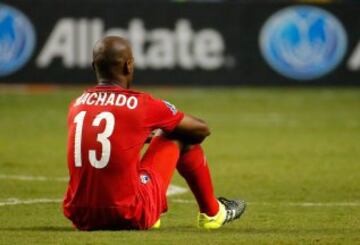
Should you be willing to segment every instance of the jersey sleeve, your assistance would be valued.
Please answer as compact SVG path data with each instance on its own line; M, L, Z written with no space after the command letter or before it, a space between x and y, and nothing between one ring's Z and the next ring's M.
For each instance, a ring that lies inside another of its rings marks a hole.
M177 110L175 106L168 102L160 99L156 99L150 96L146 101L146 117L145 122L146 126L152 130L157 129L161 129L167 132L173 131L174 129L183 118L185 114Z

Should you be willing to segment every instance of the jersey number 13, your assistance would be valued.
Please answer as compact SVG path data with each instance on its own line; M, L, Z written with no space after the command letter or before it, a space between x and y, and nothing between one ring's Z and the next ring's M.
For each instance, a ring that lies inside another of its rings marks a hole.
M99 126L102 120L106 121L104 132L97 134L97 140L102 146L102 150L100 159L97 159L96 155L96 151L92 149L88 151L88 155L90 164L95 168L100 169L106 167L109 162L110 158L111 148L111 143L109 139L113 132L115 124L115 118L113 114L109 112L102 112L96 116L92 123L92 126L97 127ZM86 111L81 111L75 116L74 121L76 125L75 134L74 151L75 167L82 167L82 161L81 148L83 125L86 114Z

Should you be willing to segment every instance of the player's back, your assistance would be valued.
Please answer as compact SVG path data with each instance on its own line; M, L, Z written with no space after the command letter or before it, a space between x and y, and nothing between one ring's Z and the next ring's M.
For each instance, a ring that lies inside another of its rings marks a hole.
M177 111L174 106L164 101L156 99L147 94L124 89L118 86L97 86L87 90L70 105L68 117L68 165L70 180L64 202L64 213L79 229L94 229L98 225L102 228L114 221L118 222L123 219L125 223L141 219L144 214L143 204L150 186L145 187L140 180L141 171L140 160L140 152L147 138L152 130L159 128L171 132L182 118L184 114ZM160 188L153 178L156 188ZM106 218L110 214L113 218ZM103 222L98 220L104 218Z
M68 120L69 133L68 142L68 166L71 178L67 196L69 205L76 206L84 206L98 208L115 205L120 206L130 204L138 187L137 175L140 151L150 131L149 128L144 127L144 98L145 94L122 89L114 86L98 86L88 90L70 105Z

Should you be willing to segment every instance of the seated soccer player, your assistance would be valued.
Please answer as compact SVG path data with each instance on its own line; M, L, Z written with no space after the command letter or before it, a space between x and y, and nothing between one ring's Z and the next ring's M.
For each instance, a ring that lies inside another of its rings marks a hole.
M204 121L180 112L169 102L157 99L146 93L129 90L133 77L134 61L129 43L120 37L110 36L97 42L93 51L93 67L97 77L98 85L88 89L70 104L68 119L68 165L70 180L63 204L64 213L79 230L92 230L145 229L160 227L160 215L167 210L166 192L175 169L185 178L199 205L198 227L208 229L216 229L229 222L239 218L245 209L245 202L235 201L215 197L208 165L200 144L211 133ZM151 140L148 149L141 159L140 152L147 140ZM150 134L156 129L157 133L149 139Z

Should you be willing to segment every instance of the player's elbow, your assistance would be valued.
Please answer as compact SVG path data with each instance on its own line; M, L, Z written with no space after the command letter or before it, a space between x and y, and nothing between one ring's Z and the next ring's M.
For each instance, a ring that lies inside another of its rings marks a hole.
M194 122L194 127L197 129L196 132L198 135L199 136L204 138L204 139L210 135L211 133L210 129L206 122L204 120L198 119L197 119L195 124Z
M176 137L188 143L193 144L198 144L205 140L205 138L209 136L211 132L207 124L203 120L196 118L195 117L186 115L176 128L174 132L173 131L172 136Z
M204 124L201 129L201 134L203 138L204 136L204 139L210 135L211 133L210 129L207 124L204 123Z
M211 132L207 124L205 123L203 123L197 127L199 128L197 129L195 135L197 136L195 136L197 143L200 143L206 139L204 138L207 138L211 133Z

